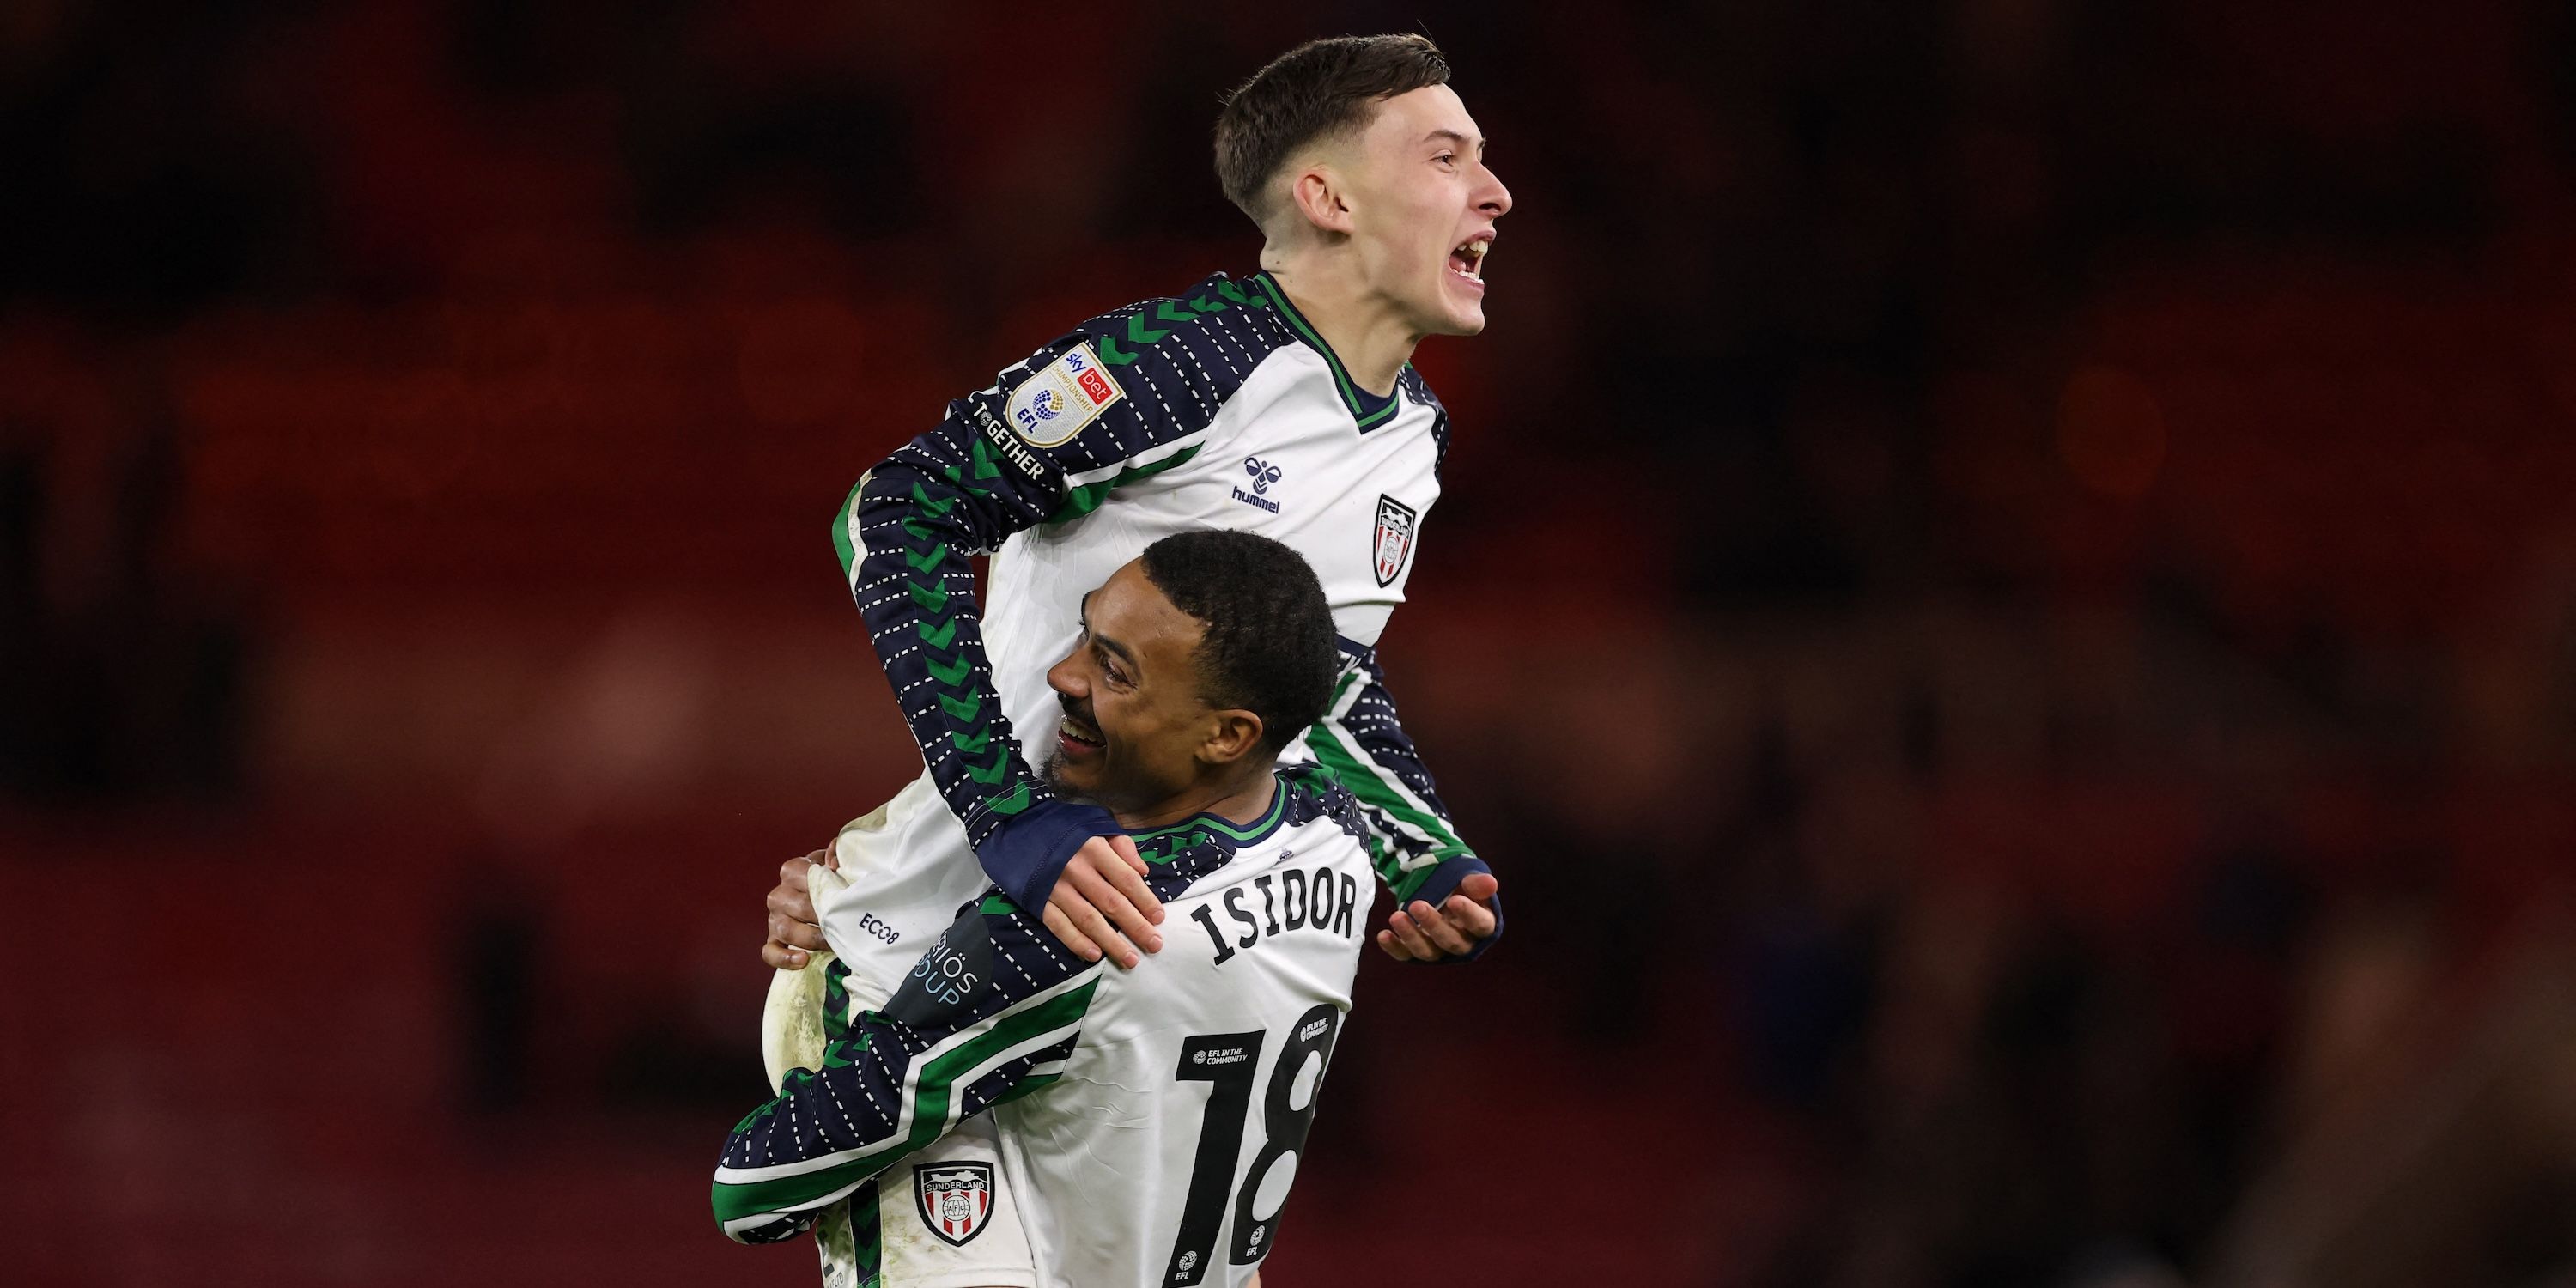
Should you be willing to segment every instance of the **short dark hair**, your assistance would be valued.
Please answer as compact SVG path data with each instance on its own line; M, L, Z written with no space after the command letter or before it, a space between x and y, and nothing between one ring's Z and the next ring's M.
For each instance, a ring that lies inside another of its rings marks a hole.
M1204 624L1204 634L1193 656L1204 697L1213 707L1249 709L1263 719L1263 748L1271 757L1325 714L1340 666L1337 636L1329 604L1313 570L1297 552L1274 540L1248 532L1209 529L1184 532L1153 542L1140 557L1146 578L1180 610Z
M1376 102L1413 90L1446 83L1451 72L1447 60L1428 38L1414 33L1363 37L1339 37L1305 42L1272 61L1226 98L1215 128L1215 165L1225 196L1259 223L1266 222L1270 200L1268 184L1301 147L1362 124Z

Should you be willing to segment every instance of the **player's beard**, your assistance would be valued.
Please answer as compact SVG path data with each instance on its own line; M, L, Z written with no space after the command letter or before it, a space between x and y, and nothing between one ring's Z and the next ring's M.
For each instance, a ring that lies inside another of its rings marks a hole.
M1057 799L1087 803L1097 803L1077 789L1068 784L1064 775L1063 752L1059 747L1050 746L1044 754L1040 768L1040 779Z

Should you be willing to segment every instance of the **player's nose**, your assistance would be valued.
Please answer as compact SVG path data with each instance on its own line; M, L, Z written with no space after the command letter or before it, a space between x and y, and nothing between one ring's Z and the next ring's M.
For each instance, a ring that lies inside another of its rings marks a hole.
M1479 165L1484 181L1477 193L1476 209L1490 217L1498 218L1512 208L1513 203L1510 193L1493 171Z
M1076 664L1080 651L1078 645L1076 650L1051 667L1046 674L1047 683L1055 691L1069 698L1079 700L1087 696L1087 689L1079 673L1080 669Z

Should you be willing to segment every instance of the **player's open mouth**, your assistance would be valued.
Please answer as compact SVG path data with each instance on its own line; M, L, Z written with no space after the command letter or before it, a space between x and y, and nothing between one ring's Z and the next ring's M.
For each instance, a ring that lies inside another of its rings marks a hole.
M1105 747L1105 739L1096 731L1068 716L1062 719L1059 731L1060 741L1069 753L1086 754L1099 751Z
M1481 282L1481 269L1485 256L1489 253L1493 239L1492 234L1482 234L1462 243L1450 252L1447 262L1450 272L1470 280Z

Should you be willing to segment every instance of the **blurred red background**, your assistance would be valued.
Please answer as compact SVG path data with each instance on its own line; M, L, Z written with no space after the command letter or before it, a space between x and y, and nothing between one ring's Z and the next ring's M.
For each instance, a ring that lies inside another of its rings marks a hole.
M1421 351L1459 430L1411 602L1387 637L1391 683L1463 828L1503 876L1512 934L1470 970L1369 965L1269 1284L2568 1285L2576 1273L2576 220L2576 18L2546 3L1955 3L1210 8L651 3L162 4L39 0L0 20L0 1262L10 1283L811 1282L811 1252L724 1243L703 1198L724 1127L758 1099L759 900L779 865L885 797L918 766L833 567L824 521L857 473L1072 320L1254 262L1255 237L1211 182L1206 135L1221 91L1306 36L1421 28L1442 42L1511 188L1486 336Z

